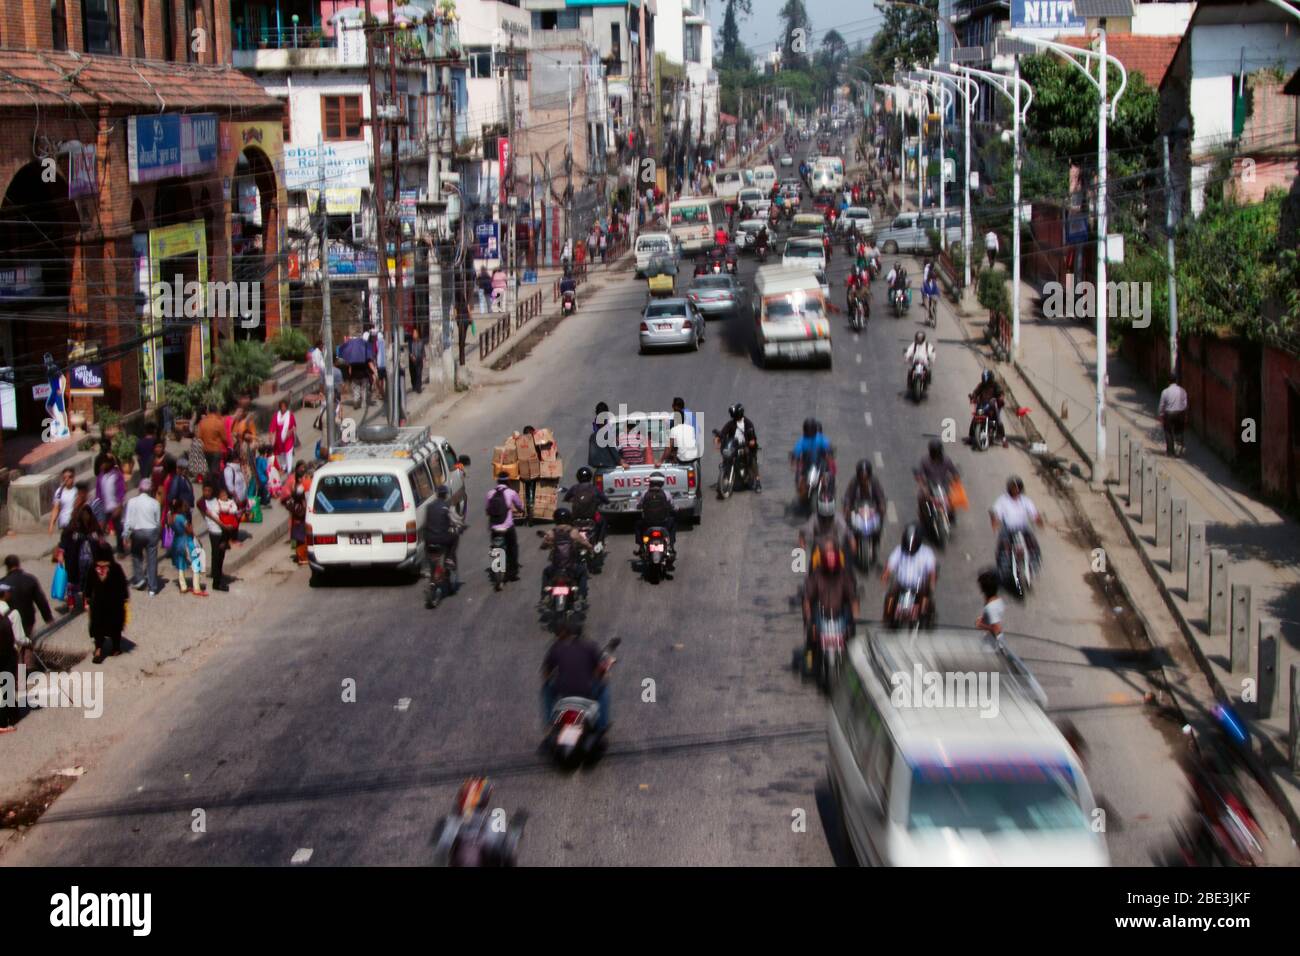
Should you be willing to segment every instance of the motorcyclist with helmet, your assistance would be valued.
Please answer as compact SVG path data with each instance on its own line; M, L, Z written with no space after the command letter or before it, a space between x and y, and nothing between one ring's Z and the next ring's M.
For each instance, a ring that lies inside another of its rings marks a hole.
M928 388L931 382L931 370L936 354L934 344L928 341L925 331L918 330L915 334L913 343L908 346L904 354L908 364L909 374L913 364L918 361L923 363L925 370L925 383Z
M696 255L695 262L694 275L699 276L708 274L711 268L710 261L710 257L705 253L702 252Z
M558 508L554 515L554 526L546 532L542 540L541 549L551 551L550 561L543 570L541 599L545 599L547 590L556 576L561 574L577 581L580 599L585 603L588 595L588 576L586 567L579 559L579 551L592 552L592 545L583 533L572 525L572 512L566 508Z
M547 653L542 665L543 685L542 689L544 725L549 729L556 703L564 697L578 697L596 702L598 706L595 730L597 734L605 734L610 726L610 692L605 678L609 661L594 643L574 633L567 622L562 621L556 627L556 638Z
M1001 418L1001 414L1005 400L1003 391L992 369L984 369L979 383L968 399L973 403L977 414L982 412L991 418L993 425L993 433L1001 442L1004 448L1009 446ZM969 431L971 442L974 443L975 423L973 416Z
M818 611L834 618L846 618L845 638L852 636L854 620L860 615L856 578L848 568L838 543L829 538L823 538L817 548L817 552L807 575L802 597L802 605L805 628L805 656L807 669L812 670L815 637L814 624L814 613Z
M766 225L761 225L754 238L754 244L756 253L761 252L765 254L769 243L769 233Z
M867 301L865 297L868 289L868 280L865 273L859 265L854 264L845 280L846 288L846 310L851 314L853 310L855 300L862 298L865 307Z
M494 826L492 820L494 788L488 777L475 776L465 781L458 790L453 812L441 821L435 842L434 865L452 867L511 867L515 865L515 857L525 815L522 810L507 827Z
M843 506L843 513L847 521L851 523L855 514L861 506L868 505L874 510L878 518L876 529L872 536L878 550L887 508L887 500L881 484L874 472L872 462L867 459L862 459L856 464L854 479L849 485L844 497ZM857 542L856 535L849 535L850 547L856 550Z
M592 521L592 531L589 539L593 546L604 540L606 532L606 522L600 510L601 505L609 505L609 499L605 494L594 482L594 475L591 467L581 466L576 473L577 483L566 490L563 497L564 502L570 505L571 514L575 522Z
M749 459L749 473L752 479L753 490L760 495L762 490L759 470L757 436L753 422L746 417L743 404L735 403L728 408L728 420L715 438L715 448L721 449L734 440L744 444L748 451Z
M807 472L812 465L820 461L825 463L831 475L834 475L833 462L833 450L816 419L808 418L803 422L801 437L795 444L789 457L795 470L800 499L806 499L809 492L807 485Z
M941 490L947 503L947 510L950 523L956 523L956 512L952 505L950 492L953 482L961 478L954 463L945 454L942 440L935 438L929 441L927 455L913 471L918 484L918 514L925 514L925 504L935 487Z
M726 229L723 225L719 224L714 235L714 241L715 247L725 247L728 242L728 234Z
M464 520L451 506L449 500L449 488L445 485L438 485L435 492L435 500L429 505L423 534L431 589L435 573L436 551L442 551L443 565L447 570L453 593L460 588L456 558L459 536L466 526ZM426 606L432 606L427 597Z
M998 534L998 553L1009 547L1011 536L1018 532L1023 534L1035 567L1041 565L1041 551L1032 526L1043 527L1044 520L1033 502L1024 492L1024 482L1015 475L1008 477L1005 493L996 500L990 510L991 525Z
M572 267L566 263L564 269L564 273L560 283L560 292L562 297L567 293L576 293L577 284L572 272Z
M636 526L636 553L640 554L641 543L646 531L655 527L662 527L667 531L669 538L668 562L670 567L675 557L676 523L675 509L671 499L665 490L665 477L662 472L656 471L649 476L649 487L640 497L637 507L640 514Z
M932 622L935 617L934 595L937 583L938 567L935 552L923 541L920 527L915 523L909 523L904 529L900 544L890 554L881 580L890 586L885 600L884 619L890 622L900 592L905 589L915 590L921 603L921 618Z

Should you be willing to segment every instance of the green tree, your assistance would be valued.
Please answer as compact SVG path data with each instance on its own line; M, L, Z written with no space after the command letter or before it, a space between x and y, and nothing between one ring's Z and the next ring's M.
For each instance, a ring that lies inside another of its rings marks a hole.
M938 0L917 0L917 6L923 6L934 14L916 8L876 5L876 9L882 12L883 21L873 38L866 54L867 63L877 75L887 78L892 77L897 63L904 69L910 68L914 63L931 63L937 51L937 21Z
M720 65L724 68L749 68L751 58L740 38L739 26L742 19L752 14L752 0L726 0L724 17L721 33L721 50Z
M819 68L834 72L848 57L848 46L842 35L836 29L830 29L822 38L819 56Z

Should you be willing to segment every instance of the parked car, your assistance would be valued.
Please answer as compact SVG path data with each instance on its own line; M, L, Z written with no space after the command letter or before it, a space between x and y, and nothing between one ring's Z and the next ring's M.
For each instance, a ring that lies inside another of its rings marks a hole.
M713 317L735 317L748 308L748 294L744 284L731 275L710 275L696 276L687 291L687 297L706 319Z
M879 231L876 236L876 242L883 253L892 255L898 253L927 253L931 251L931 243L926 230L937 230L939 225L939 212L905 212L896 216L889 226ZM960 246L962 230L961 212L948 213L943 245L950 250Z
M697 351L705 338L705 323L702 315L688 298L651 299L644 308L639 327L639 348L641 354L654 349L687 347Z

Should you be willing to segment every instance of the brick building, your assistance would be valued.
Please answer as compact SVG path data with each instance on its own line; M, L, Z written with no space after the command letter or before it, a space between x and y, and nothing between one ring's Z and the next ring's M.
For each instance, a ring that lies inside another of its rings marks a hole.
M74 396L68 407L90 413L92 401L129 413L159 399L164 380L187 382L210 367L215 347L227 336L265 338L280 326L282 283L282 104L230 66L229 0L0 0L0 333L0 365L14 369L17 434L32 436L42 429L47 353L64 375L83 362L103 384L103 397ZM247 283L257 291L256 320L156 314L149 286L180 274L187 280Z

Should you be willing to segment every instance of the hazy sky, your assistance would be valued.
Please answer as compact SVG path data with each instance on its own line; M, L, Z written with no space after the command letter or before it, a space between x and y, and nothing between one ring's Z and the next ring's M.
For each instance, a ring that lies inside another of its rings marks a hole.
M869 0L803 0L813 27L810 48L815 50L824 32L832 28L837 29L851 46L859 40L869 41L882 16ZM759 57L776 48L782 27L778 14L786 0L752 0L753 15L742 20L740 27L741 40ZM716 37L720 35L725 9L725 0L711 0L711 17Z

